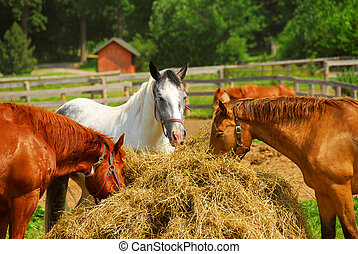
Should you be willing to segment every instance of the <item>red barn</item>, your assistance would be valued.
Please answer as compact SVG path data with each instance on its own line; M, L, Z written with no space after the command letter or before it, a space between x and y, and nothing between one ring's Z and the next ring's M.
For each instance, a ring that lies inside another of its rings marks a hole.
M138 51L126 42L119 38L111 38L110 40L101 46L92 54L98 54L98 72L112 71L119 70L123 73L135 73L135 57L140 55L139 51Z

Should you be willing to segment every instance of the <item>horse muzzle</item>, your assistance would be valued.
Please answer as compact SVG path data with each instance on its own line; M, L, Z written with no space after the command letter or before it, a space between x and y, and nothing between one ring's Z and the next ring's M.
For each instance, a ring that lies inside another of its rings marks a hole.
M183 144L186 137L186 132L182 124L180 123L176 123L176 122L174 123L170 123L165 125L165 126L167 133L167 138L169 139L169 143L174 147Z

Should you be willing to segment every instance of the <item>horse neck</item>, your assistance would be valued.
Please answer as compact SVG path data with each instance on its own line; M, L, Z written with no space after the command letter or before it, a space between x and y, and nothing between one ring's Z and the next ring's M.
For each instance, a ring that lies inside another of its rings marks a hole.
M123 107L119 119L127 119L126 122L117 126L122 126L123 130L126 134L126 145L135 148L139 147L142 148L146 147L151 148L155 148L161 150L169 145L169 142L163 133L163 130L160 122L155 119L154 110L154 100L153 89L154 79L151 78L148 82L143 83L140 89L131 97L129 101L120 107ZM139 139L141 143L137 143Z
M64 116L40 109L27 106L19 105L14 104L12 107L14 108L17 115L17 119L23 123L25 123L32 127L34 133L41 136L43 139L53 151L55 153L57 168L61 168L70 164L74 165L82 160L84 156L89 156L99 151L103 143L109 146L109 140L103 135L86 128L74 121Z
M95 156L101 148L103 144L109 145L106 137L96 132L86 128L71 119L67 119L63 116L59 116L53 121L50 124L45 120L38 123L40 133L43 133L43 135L48 144L52 147L56 155L56 159L57 167L60 169L68 166L68 169L72 169L72 166L82 161L91 156Z
M251 137L260 140L269 145L275 149L289 158L297 164L301 160L297 159L301 157L300 153L304 144L305 135L307 128L305 123L297 126L293 126L286 124L280 124L265 122L245 122L249 125L250 133Z

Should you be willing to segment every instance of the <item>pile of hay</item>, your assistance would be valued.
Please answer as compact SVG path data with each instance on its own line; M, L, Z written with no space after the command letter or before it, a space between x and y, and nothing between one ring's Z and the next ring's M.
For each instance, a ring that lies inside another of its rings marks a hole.
M66 214L54 228L44 237L49 238L173 238L286 238L305 238L309 237L304 216L302 214L296 198L291 192L290 187L282 180L270 174L257 173L249 167L243 165L230 156L225 156L214 158L208 153L208 130L202 131L202 136L197 136L186 141L186 145L180 147L171 154L167 155L160 155L143 153L139 154L127 149L126 163L127 167L126 176L127 188L112 196L95 206L88 208L80 207Z

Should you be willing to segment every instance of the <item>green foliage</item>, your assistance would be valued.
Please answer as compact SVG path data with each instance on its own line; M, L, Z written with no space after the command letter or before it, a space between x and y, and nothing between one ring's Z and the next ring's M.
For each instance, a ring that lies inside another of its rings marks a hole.
M153 3L153 13L151 17L149 25L152 36L152 40L156 47L155 54L152 59L157 63L159 68L171 66L180 66L188 60L192 66L202 66L229 62L233 57L237 57L244 59L246 57L247 47L245 38L253 38L252 33L260 28L260 16L256 14L257 6L251 5L251 1L224 0L203 0L197 1L179 0L158 0ZM236 49L234 44L238 42L239 44ZM225 55L221 55L224 51Z
M20 27L17 23L14 23L10 29L5 33L4 38L0 43L0 71L4 74L10 74L17 73L15 74L23 73L27 73L31 72L36 65L37 61L32 55L34 50L34 46L30 47L31 40L26 38Z
M226 41L220 43L217 49L217 59L218 63L223 64L230 64L236 63L241 60L246 60L248 57L247 47L245 38L241 38L238 36L233 36L229 37Z
M145 72L149 71L149 69L148 65L154 54L156 50L156 48L151 39L147 39L142 36L141 34L137 33L133 38L132 42L130 42L131 45L138 50L141 54L141 56L137 57L136 58L135 67L136 65L136 71L139 72Z
M357 84L358 86L358 75L353 69L351 70L345 71L341 74L337 76L337 81L340 81L353 84Z
M358 0L300 0L296 9L294 18L288 22L279 38L280 47L279 52L280 56L286 58L328 57L331 56L358 55L358 11Z
M0 3L11 8L14 18L17 22L21 22L23 32L27 35L28 31L32 32L33 31L38 32L46 29L45 25L47 21L47 17L42 14L42 0L0 0Z

